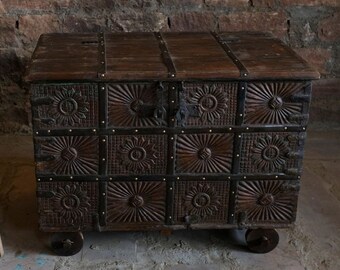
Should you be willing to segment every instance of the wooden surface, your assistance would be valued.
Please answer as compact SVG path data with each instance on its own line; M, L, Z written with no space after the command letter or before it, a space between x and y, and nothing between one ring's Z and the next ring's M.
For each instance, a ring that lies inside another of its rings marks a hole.
M74 35L56 34L43 35L33 56L31 68L27 78L32 81L32 109L40 228L45 231L128 230L158 229L181 225L211 228L234 227L272 228L289 226L295 220L306 128L311 90L310 80L320 76L282 42L264 34L232 34L202 33L130 33Z
M1 258L4 254L4 250L1 238L1 234L0 237L0 256Z
M242 63L247 73L245 79L319 79L319 73L313 69L301 58L279 40L275 39L268 35L259 33L218 33L220 40L216 39L213 34L208 32L200 33L161 33L158 39L155 33L104 33L103 45L101 43L100 34L59 34L55 33L41 35L26 76L26 81L71 80L104 80L177 79L181 80L194 79L241 79L242 71L237 64ZM169 66L164 57L165 52L169 55L170 61L174 67L175 75L171 78ZM230 54L222 46L222 41L231 50ZM235 60L229 55L234 55ZM101 63L104 57L105 63Z

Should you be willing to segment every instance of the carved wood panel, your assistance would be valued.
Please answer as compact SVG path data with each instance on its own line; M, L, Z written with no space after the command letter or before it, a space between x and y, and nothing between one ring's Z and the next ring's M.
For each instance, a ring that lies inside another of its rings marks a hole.
M299 181L268 180L260 180L258 181L241 181L238 183L237 190L235 212L240 222L248 224L273 223L289 223L295 220L295 216L297 205L297 201L299 186Z
M40 129L73 128L89 128L98 126L98 97L97 84L90 84L82 83L80 84L38 84L32 86L32 101L33 119L34 129Z
M151 181L147 182L133 182L127 181L125 182L109 182L107 188L107 209L106 222L108 227L137 225L148 224L164 224L166 207L165 208L166 192L166 182L160 182Z
M233 149L233 134L228 134L216 133L214 134L182 134L177 136L176 145L176 172L183 173L229 173L231 169Z
M207 83L183 83L183 95L181 98L185 100L184 102L187 106L188 114L184 125L189 126L210 126L231 125L235 125L235 119L237 103L237 93L238 83L216 83L218 82L211 83L205 82Z
M273 125L296 124L301 124L305 122L301 117L300 119L303 109L303 103L294 101L294 98L297 98L299 94L303 94L304 92L305 83L288 82L252 82L247 85L246 99L245 104L245 114L244 123L250 125L273 124Z
M167 166L167 135L118 135L116 136L110 136L108 143L108 170L109 174L165 174Z
M227 223L228 211L229 187L229 182L223 181L178 181L175 183L174 204L174 223L186 223L190 224L197 223Z
M241 152L240 173L293 173L294 169L298 174L300 165L303 154L304 133L271 132L266 133L246 133L242 135Z
M99 163L98 162L99 157L98 136L56 136L54 137L35 137L35 144L36 154L35 156L37 173L44 174L69 175L93 175L98 174Z
M40 228L45 231L67 231L88 230L93 229L93 219L95 215L98 215L98 188L97 183L91 182L72 182L67 181L63 182L42 182L38 183L37 191L39 212L39 218Z
M167 105L167 94L166 89L162 84L150 83L123 83L119 84L107 84L108 94L108 122L110 127L151 127L167 125L166 109Z

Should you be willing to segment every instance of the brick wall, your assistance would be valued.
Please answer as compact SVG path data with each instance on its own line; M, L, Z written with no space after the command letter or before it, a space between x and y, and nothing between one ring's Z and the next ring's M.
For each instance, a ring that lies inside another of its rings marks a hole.
M114 0L0 0L0 133L30 133L28 91L27 87L22 80L22 76L27 62L37 42L39 35L45 32L121 31L178 31L199 30L232 31L246 30L267 31L283 40L319 70L323 79L315 84L314 91L314 101L312 105L312 122L340 123L340 0L201 0L133 0L129 1ZM326 106L328 102L332 102L332 106Z

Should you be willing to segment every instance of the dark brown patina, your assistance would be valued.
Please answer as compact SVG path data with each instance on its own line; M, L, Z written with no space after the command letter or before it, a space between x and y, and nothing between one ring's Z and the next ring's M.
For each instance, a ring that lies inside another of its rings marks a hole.
M135 230L195 228L249 228L246 238L252 251L267 252L276 246L279 236L271 229L290 226L295 219L303 152L311 89L311 80L319 78L319 74L279 40L262 33L111 33L89 34L51 34L41 35L25 79L31 83L33 121L40 221L40 228L45 231L73 233L88 230ZM70 255L79 250L79 242L73 250L70 242L83 239L73 234L68 238L63 235L62 240L52 245L58 254Z

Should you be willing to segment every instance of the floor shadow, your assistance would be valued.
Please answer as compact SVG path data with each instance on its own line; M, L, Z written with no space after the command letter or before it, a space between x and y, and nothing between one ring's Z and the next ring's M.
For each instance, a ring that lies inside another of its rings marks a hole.
M20 254L24 252L35 253L49 253L47 246L48 238L47 234L40 232L38 228L38 215L36 193L36 186L34 172L34 166L27 162L28 163L14 164L15 168L15 173L5 178L6 184L9 188L3 201L1 202L4 207L3 212L4 220L2 224L1 233L3 239L5 251L13 252L16 254Z

